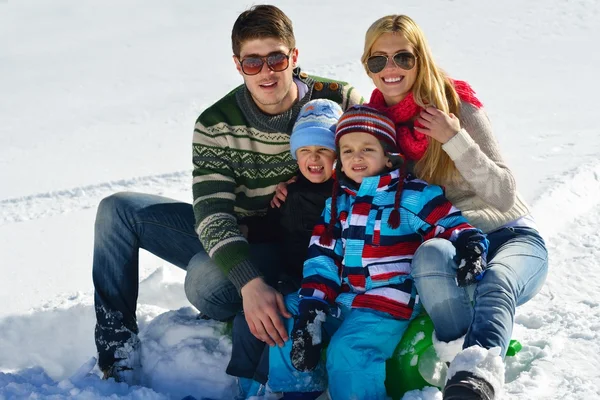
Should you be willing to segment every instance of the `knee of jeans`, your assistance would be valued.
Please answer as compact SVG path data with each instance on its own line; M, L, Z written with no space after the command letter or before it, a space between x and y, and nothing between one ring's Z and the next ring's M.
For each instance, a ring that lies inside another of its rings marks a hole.
M119 219L127 221L126 212L132 208L134 203L131 201L135 193L127 192L118 192L106 197L102 199L98 206L96 217L96 225L97 227L104 222L111 224L114 219Z
M186 284L185 288L186 296L189 302L204 315L211 319L222 321L227 321L234 317L242 308L241 300L239 303L232 303L222 302L215 298L212 298L205 293L195 289L192 289Z
M492 267L487 269L483 278L477 285L475 294L476 300L481 296L486 295L493 295L494 293L499 296L499 299L515 307L517 298L517 283L509 270L501 265L495 265Z
M234 286L220 271L216 271L217 267L207 254L203 253L198 253L193 257L188 266L184 284L184 289L189 302L204 314L213 319L220 320L228 320L241 310L241 299Z
M457 267L453 259L456 253L454 246L449 240L443 239L435 238L427 241L421 244L416 251L413 257L412 264L412 273L413 277L432 275L443 275L448 274L454 276Z
M131 192L117 192L102 199L98 207L98 214L100 215L111 214L117 211L131 206L132 202L132 199L135 194Z

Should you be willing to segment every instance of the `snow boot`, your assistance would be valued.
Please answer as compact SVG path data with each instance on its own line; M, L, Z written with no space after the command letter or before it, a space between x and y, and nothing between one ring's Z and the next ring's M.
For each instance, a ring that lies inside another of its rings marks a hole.
M112 378L118 382L124 382L131 386L140 384L142 368L141 365L141 343L136 334L122 346L116 349L114 354L115 362L107 369L102 371L103 375L102 379L107 379Z
M471 346L458 354L454 359L451 364L447 375L448 379L443 390L443 400L493 400L500 397L504 383L504 364L500 354L501 349L497 347L488 350L478 346Z
M443 396L443 400L490 400L495 399L495 395L494 388L485 380L476 376L472 373L468 371L459 371L448 381L444 389Z

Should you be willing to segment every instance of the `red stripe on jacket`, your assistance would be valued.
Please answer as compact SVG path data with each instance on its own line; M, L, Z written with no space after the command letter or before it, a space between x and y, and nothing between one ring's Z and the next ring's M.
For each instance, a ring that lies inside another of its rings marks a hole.
M448 201L445 201L445 202L436 207L425 219L425 223L426 222L432 225L433 225L442 218L448 215L451 208L452 208L452 204Z
M374 309L380 311L386 312L396 318L408 319L411 317L413 310L405 304L399 303L383 296L364 294L359 294L354 299L352 303L352 307Z

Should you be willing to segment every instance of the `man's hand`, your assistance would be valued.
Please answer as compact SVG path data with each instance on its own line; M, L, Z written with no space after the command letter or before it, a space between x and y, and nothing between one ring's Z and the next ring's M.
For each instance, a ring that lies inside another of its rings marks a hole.
M271 346L278 344L281 348L288 339L288 335L281 319L281 315L288 319L293 316L286 310L282 295L273 288L264 282L263 278L255 278L242 287L241 292L245 317L251 331L254 336Z

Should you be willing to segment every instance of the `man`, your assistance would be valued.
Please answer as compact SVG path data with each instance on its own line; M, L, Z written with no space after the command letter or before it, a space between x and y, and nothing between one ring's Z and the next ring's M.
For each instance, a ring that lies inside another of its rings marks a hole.
M339 103L344 109L363 100L349 84L309 76L297 68L298 56L291 21L280 9L269 5L260 5L243 12L235 22L232 32L233 61L244 82L201 114L196 123L193 144L193 205L158 196L135 193L118 193L102 200L96 217L93 274L97 323L95 332L100 368L105 376L135 384L138 378L140 346L135 313L138 293L138 249L142 248L187 271L185 286L187 298L203 314L210 318L227 321L243 308L251 333L268 344L282 344L288 337L279 315L288 316L281 294L274 289L278 279L277 268L281 261L275 244L248 244L237 225L246 217L264 215L278 183L289 179L295 174L297 166L289 152L289 136L299 110L308 101L315 98L328 98Z

